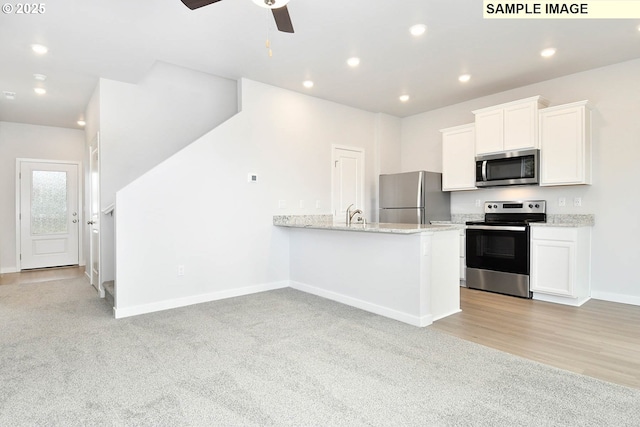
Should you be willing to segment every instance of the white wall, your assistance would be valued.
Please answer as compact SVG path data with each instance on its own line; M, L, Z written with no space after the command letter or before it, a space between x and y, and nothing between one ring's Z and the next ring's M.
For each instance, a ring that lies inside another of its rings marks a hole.
M376 130L375 134L376 140L375 152L376 160L376 167L374 179L381 174L394 173L401 169L401 140L402 120L397 117L381 113L376 114ZM376 180L374 190L371 195L370 204L369 208L371 212L370 220L374 221L378 221L379 198L378 197L378 183Z
M95 97L99 100L99 125L87 124L100 131L101 205L103 209L115 202L115 193L147 171L237 113L238 109L238 93L236 81L223 78L158 61L141 82L132 84L101 78ZM114 257L114 239L115 227L113 217L103 215L101 221L101 268L104 282L114 279L115 262Z
M247 80L242 80L242 112L221 125L117 193L117 252L116 305L119 316L170 307L283 285L289 278L289 253L287 232L271 225L273 214L329 214L331 207L331 144L360 147L365 150L366 195L376 193L377 169L375 163L376 115L341 105ZM258 174L258 183L247 183L248 173ZM178 265L184 265L185 276L177 277ZM278 200L286 200L286 208L278 209ZM305 209L299 207L299 200L304 200ZM315 200L320 200L320 209L315 208Z
M15 197L16 185L15 178L16 158L22 158L52 160L83 161L84 147L84 132L80 130L6 122L0 122L0 272L4 273L16 271L17 264L16 255L15 209ZM80 263L84 264L84 257L80 253Z
M438 129L473 122L472 110L540 94L556 105L587 99L594 106L593 121L593 186L539 187L517 187L506 189L488 189L452 193L452 213L481 213L481 208L475 207L475 200L544 199L548 201L548 212L552 214L573 213L595 214L596 224L593 230L592 265L592 295L598 298L636 304L640 304L640 281L638 273L640 254L637 243L640 239L640 225L637 219L640 209L637 186L640 181L640 169L637 164L640 157L640 79L640 59L555 79L417 115L403 120L402 135L402 170L441 168L441 139ZM573 207L573 197L582 197L582 207ZM566 197L567 207L558 207L558 197Z

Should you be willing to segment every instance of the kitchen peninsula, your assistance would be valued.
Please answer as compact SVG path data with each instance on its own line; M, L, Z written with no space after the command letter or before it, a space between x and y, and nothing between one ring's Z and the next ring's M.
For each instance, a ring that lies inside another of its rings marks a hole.
M378 224L380 223L346 225L333 222L331 216L325 218L294 216L274 216L274 226L287 227L290 240L290 286L294 288L416 326L426 326L439 319L460 311L459 298L459 281L460 225Z

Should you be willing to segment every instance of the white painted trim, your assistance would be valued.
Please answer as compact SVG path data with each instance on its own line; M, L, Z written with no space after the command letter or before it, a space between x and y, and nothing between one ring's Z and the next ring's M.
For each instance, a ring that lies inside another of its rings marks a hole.
M591 298L595 299L618 303L640 306L640 296L635 296L622 294L608 293L610 292L591 291Z
M15 183L15 226L16 230L15 234L16 238L16 272L21 271L21 230L19 217L21 206L21 186L20 175L22 162L27 162L51 164L69 164L77 166L77 208L79 224L78 237L78 262L80 266L85 264L83 244L83 228L84 221L83 208L84 186L82 162L76 161L23 158L16 158Z
M114 307L114 315L116 319L128 317L187 306L202 303L220 300L235 297L284 288L289 286L288 281L280 281L234 289L224 290L211 293L179 298L141 305L121 308Z
M434 322L441 319L449 316L454 314L462 312L462 310L461 309L457 309L449 312L444 313L438 316L433 316L432 321Z
M376 314L415 326L422 327L427 326L432 324L434 319L431 314L419 317L395 310L384 307L331 291L326 290L302 283L291 280L289 286L294 289L328 299Z
M0 274L6 274L17 273L18 271L16 267L6 267L8 268L0 269Z
M547 302L560 304L572 306L576 307L580 307L590 299L590 297L583 297L579 298L565 297L545 294L534 292L532 299Z

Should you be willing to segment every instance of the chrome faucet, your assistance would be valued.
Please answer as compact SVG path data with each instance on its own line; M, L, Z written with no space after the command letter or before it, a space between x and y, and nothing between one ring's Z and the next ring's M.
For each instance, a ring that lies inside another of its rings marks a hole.
M346 224L347 226L351 225L352 220L355 215L364 213L359 209L354 210L352 213L351 208L355 204L352 204L347 207L346 212Z

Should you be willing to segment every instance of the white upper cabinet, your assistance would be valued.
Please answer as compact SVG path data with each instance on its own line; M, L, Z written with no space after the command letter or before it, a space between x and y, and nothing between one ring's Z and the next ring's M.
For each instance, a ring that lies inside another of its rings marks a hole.
M475 150L476 154L483 154L514 150L538 148L538 110L548 105L548 101L540 96L537 96L473 111L475 118Z
M540 111L541 176L540 181L540 186L591 184L591 110L586 100L574 103L547 108Z
M475 136L475 125L469 124L440 130L442 131L443 174L443 191L450 191L476 189L475 184L475 150L474 146Z

